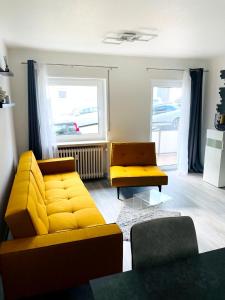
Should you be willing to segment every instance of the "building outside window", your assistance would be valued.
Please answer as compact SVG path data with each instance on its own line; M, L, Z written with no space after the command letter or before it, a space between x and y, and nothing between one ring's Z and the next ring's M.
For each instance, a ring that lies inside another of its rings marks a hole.
M106 112L106 80L104 79L56 78L49 78L49 95L51 103L54 127L58 143L63 142L89 141L100 140L105 140L107 131Z

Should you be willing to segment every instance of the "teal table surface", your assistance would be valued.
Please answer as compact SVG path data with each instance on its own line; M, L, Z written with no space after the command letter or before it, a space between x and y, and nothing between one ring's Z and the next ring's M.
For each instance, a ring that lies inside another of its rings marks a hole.
M95 300L129 300L162 299L191 299L206 300L210 299L214 300L221 299L225 300L225 248L216 250L200 254L196 256L181 260L165 265L139 271L134 270L116 274L89 281L92 291Z

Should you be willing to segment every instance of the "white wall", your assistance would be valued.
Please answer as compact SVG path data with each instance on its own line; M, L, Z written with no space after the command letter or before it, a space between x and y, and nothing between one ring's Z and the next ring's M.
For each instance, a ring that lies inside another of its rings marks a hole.
M2 233L2 221L4 212L8 199L12 182L14 176L17 159L15 136L13 116L13 108L9 108L5 109L0 109L0 229L0 233ZM10 89L9 78L0 76L0 86L10 94ZM3 42L2 42L0 38L0 62L2 66L2 57L7 54L7 52Z
M27 92L27 73L26 66L20 63L30 58L40 62L76 64L101 65L109 65L118 66L119 70L112 70L110 77L110 126L109 139L116 141L144 141L149 140L150 134L151 108L151 98L150 81L153 79L182 79L182 72L174 71L146 71L146 67L175 68L184 68L207 67L207 62L202 60L187 59L147 58L119 56L88 54L54 52L19 48L10 48L9 53L10 65L16 76L11 80L12 97L16 103L15 113L15 117L17 144L19 153L28 149L28 115ZM88 76L89 69L84 71L74 68L57 68L57 72L64 76L68 74L76 76L77 73L82 72Z

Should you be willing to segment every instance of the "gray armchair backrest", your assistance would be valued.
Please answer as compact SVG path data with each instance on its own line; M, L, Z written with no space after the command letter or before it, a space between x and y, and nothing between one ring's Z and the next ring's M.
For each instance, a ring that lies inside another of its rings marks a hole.
M172 217L156 219L137 224L134 225L131 229L131 240L132 262L132 268L134 269L143 268L165 264L180 258L186 258L186 257L198 254L198 247L194 223L190 217L182 216L180 217Z

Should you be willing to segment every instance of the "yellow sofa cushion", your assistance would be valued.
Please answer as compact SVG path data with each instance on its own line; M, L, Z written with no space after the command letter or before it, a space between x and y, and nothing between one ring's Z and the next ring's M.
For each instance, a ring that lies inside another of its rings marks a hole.
M151 142L146 143L142 142L144 143L112 143L111 146L111 161L110 165L113 166L137 166L152 165L152 166L156 165L155 147L155 143L149 143Z
M45 189L46 201L46 205L47 213L49 221L49 233L66 230L77 229L98 225L105 224L105 220L104 219L96 207L96 206L89 193L85 187L79 176L77 172L71 172L65 173L52 175L48 175L44 176Z
M110 168L110 172L111 182L112 186L120 187L127 186L144 186L151 185L149 186L166 185L168 182L168 176L156 166L111 166Z
M49 229L49 223L46 210L46 206L41 195L35 179L32 173L28 171L23 171L16 174L8 204L7 210L5 215L5 219L15 239L16 238L25 237L44 234L48 233Z
M32 151L25 151L20 157L20 158L17 171L19 172L24 171L31 171L35 179L40 192L44 200L45 198L45 188L42 174L38 165L35 157Z

